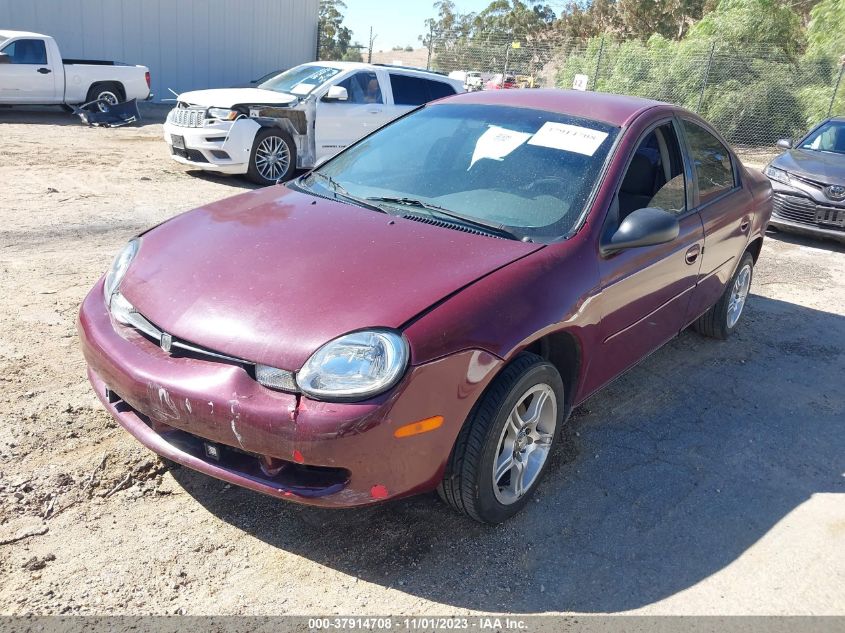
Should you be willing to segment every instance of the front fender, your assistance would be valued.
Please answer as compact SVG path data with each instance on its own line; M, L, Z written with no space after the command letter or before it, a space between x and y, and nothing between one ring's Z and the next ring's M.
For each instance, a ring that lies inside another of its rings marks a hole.
M582 375L587 369L589 353L599 335L600 309L598 300L599 274L594 255L588 256L589 244L584 238L575 243L575 239L548 246L489 274L430 309L404 328L415 363L422 363L466 349L481 349L507 361L536 341L548 335L563 332L573 337L585 358L579 363L577 384L583 384Z

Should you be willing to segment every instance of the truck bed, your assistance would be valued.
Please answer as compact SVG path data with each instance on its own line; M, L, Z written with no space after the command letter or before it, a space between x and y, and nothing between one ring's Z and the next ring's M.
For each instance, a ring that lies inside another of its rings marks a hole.
M62 63L66 65L87 65L110 66L129 66L127 64L120 62L101 60L66 59L62 59Z

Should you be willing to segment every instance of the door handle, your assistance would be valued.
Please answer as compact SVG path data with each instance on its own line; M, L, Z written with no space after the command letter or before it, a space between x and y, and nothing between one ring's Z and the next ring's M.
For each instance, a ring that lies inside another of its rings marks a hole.
M45 68L44 67L37 69L37 72L41 74L48 74L52 72L49 68Z
M750 225L750 220L746 218L742 222L740 226L741 232L746 233Z
M685 262L690 265L694 264L698 258L701 251L700 245L696 244L688 249L685 254Z

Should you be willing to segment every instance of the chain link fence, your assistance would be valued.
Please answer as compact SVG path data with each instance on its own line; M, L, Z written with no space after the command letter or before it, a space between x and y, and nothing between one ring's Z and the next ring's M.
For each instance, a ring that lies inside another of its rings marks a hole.
M578 43L560 39L517 40L501 35L466 37L459 33L431 33L428 39L427 62L431 69L461 77L465 72L467 89L486 89L551 87L571 88L575 85L591 90L632 95L673 103L698 113L710 122L743 154L774 153L777 139L798 137L826 116L845 113L845 90L842 60L833 58L808 58L789 54L774 46L754 46L739 48L718 42L653 40L647 43L636 41L619 42L607 37Z

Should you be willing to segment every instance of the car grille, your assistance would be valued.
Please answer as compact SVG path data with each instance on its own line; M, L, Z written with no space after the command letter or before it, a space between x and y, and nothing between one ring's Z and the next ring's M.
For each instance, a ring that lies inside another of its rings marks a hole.
M248 369L253 368L254 364L245 360L210 350L177 338L168 334L171 355L179 355L204 359L210 359L238 364ZM165 333L140 313L133 309L129 314L129 325L144 335L155 344L161 346L163 337Z
M807 198L776 193L774 197L774 212L776 216L798 223L817 227L845 230L845 208L840 208L817 204L813 201Z
M205 117L205 108L180 108L176 107L171 113L171 123L177 126L184 127L202 127Z

